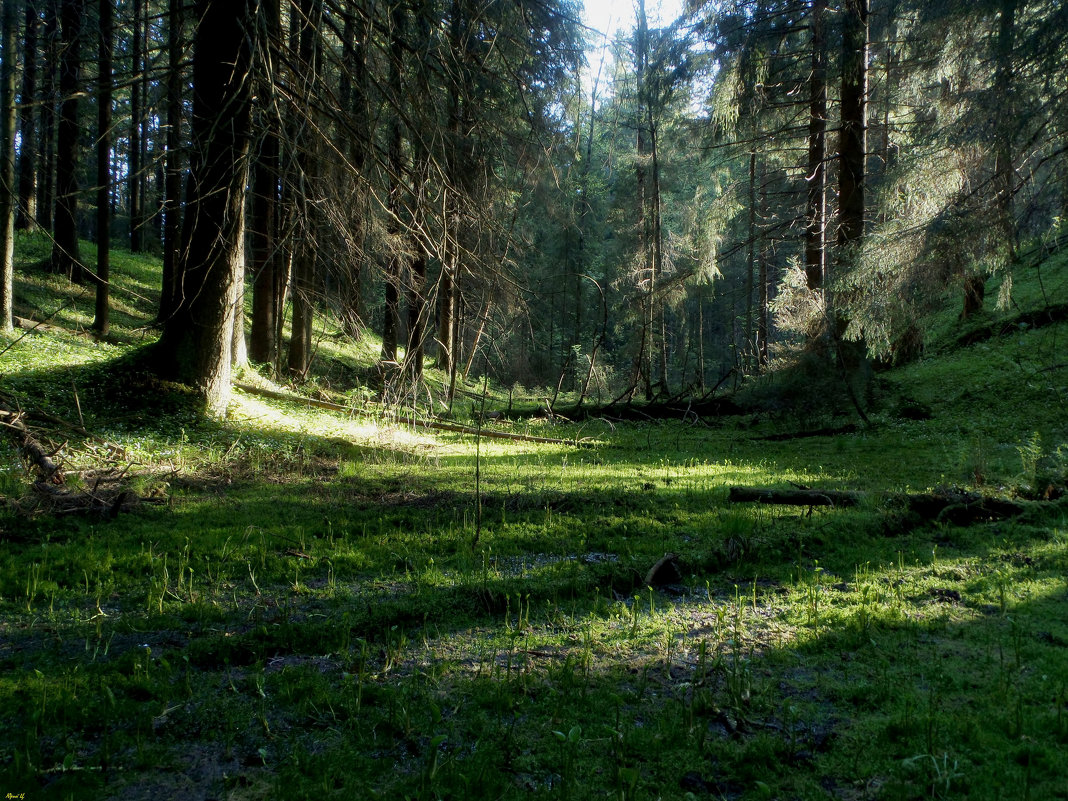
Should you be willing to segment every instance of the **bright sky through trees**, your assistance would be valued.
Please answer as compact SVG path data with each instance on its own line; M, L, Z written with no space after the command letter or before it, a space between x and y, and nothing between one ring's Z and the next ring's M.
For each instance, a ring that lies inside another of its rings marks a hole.
M636 13L636 3L617 0L585 0L583 20L586 25L611 37L616 29L629 29L633 27ZM651 27L658 27L668 23L680 15L684 4L683 0L647 0L646 11Z
M629 31L634 27L636 16L636 0L584 0L583 22L586 26L605 35L610 42L617 31ZM668 24L682 13L685 0L646 0L646 13L650 27L660 27ZM593 75L597 73L602 56L603 46L606 40L591 31L588 35L589 49L588 56L589 68L583 84L588 91L592 87ZM605 52L604 59L611 59L610 53ZM602 68L602 75L607 66L607 61Z

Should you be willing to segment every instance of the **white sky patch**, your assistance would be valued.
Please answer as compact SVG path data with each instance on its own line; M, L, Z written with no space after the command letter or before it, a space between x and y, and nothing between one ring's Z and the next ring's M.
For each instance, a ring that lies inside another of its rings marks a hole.
M605 80L610 73L610 63L611 55L604 46L606 42L611 43L616 34L629 32L636 26L637 0L583 0L583 23L603 36L588 31L589 49L587 53L588 66L585 72L583 84L587 92L592 91L593 81L600 68L601 81L598 93L603 93ZM646 14L649 28L665 27L682 14L685 0L646 0Z

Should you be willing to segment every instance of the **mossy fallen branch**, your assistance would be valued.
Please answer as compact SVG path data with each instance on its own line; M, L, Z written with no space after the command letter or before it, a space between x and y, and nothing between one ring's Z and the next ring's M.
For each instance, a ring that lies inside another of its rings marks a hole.
M999 520L1019 516L1027 510L1026 503L986 496L955 489L951 489L930 493L887 493L880 495L851 491L808 489L772 489L736 486L730 488L728 500L733 503L758 503L779 505L848 507L855 506L867 499L880 499L889 507L901 507L925 519L962 525L988 520Z
M64 479L62 470L53 460L51 454L46 453L43 447L33 436L22 420L23 415L0 405L0 425L10 433L23 457L30 466L36 470L37 477L34 483L43 484L62 484Z

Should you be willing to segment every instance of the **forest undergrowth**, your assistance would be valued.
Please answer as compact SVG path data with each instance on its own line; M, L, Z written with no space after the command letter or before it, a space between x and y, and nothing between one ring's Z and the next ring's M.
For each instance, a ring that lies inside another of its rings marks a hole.
M66 482L43 494L10 444L0 465L0 792L43 798L209 798L1038 799L1068 799L1068 454L1064 324L1000 326L1041 303L1022 274L1013 291L1030 306L987 314L994 333L961 347L959 327L946 318L921 361L876 375L867 425L835 436L784 437L801 429L797 412L769 407L729 417L623 422L604 415L577 423L543 414L487 419L486 427L562 440L556 445L429 429L427 414L386 414L351 378L372 374L373 344L352 347L324 331L312 381L299 390L347 407L344 413L237 390L226 422L202 420L190 395L140 372L135 351L151 334L153 263L124 255L116 258L115 331L108 343L83 335L92 298L56 276L20 271L16 313L54 325L0 342L1 394L61 463ZM962 526L905 512L882 495L947 489L1020 500L1023 515ZM866 500L851 508L731 504L727 489L734 486L865 490ZM486 410L538 409L542 393L488 384ZM454 405L453 418L479 432L480 380ZM1045 263L1043 287L1065 290L1068 258ZM20 242L25 261L34 260L33 242Z

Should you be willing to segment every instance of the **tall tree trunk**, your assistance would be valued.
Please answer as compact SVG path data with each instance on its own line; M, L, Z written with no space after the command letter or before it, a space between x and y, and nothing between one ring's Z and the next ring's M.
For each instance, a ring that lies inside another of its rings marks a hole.
M62 52L60 60L60 90L62 98L58 131L56 167L56 204L53 231L53 245L50 262L52 271L66 276L79 284L85 280L84 268L80 261L77 231L78 196L77 172L79 161L78 140L81 121L79 115L79 100L81 77L81 46L82 24L85 13L85 0L63 0L61 8Z
M652 119L652 110L651 105L647 109L649 120L651 169L651 184L650 213L652 220L652 282L657 294L652 300L654 304L659 345L659 377L660 391L670 396L668 363L669 347L667 335L666 308L663 286L663 241L662 208L658 146L658 130Z
M143 8L143 0L132 0L131 80L130 93L130 103L131 113L129 139L129 172L128 177L130 250L135 253L143 251L144 229L142 188L143 154L142 141L144 106L142 75L144 69Z
M759 211L762 231L759 253L756 342L757 372L764 372L769 362L768 336L769 332L769 274L768 263L769 259L766 235L764 229L768 218L767 195L767 174L765 161L762 165L759 195Z
M232 303L234 309L231 345L231 356L232 368L237 369L246 367L249 363L249 354L246 337L245 326L245 301L246 279L245 248L245 235L246 211L242 208L240 230L238 234L239 249L234 266L234 287Z
M459 193L462 184L464 127L465 105L467 101L467 59L464 39L467 34L463 5L460 0L450 0L450 53L456 74L450 83L450 103L447 150L445 155L447 175L445 215L444 250L438 287L438 348L437 367L451 376L455 375L455 363L458 355L454 352L457 329L456 323L462 216L462 201ZM450 379L450 398L454 386Z
M260 5L261 25L261 47L257 66L259 93L264 102L260 110L262 137L253 165L250 235L251 272L253 277L252 320L248 354L253 362L271 365L276 372L278 349L279 274L283 269L276 241L279 181L279 136L281 121L268 101L276 95L272 77L268 68L280 51L281 37L281 16L279 0L266 0Z
M15 94L18 27L17 4L12 0L4 0L0 20L0 38L3 48L0 66L0 331L11 331L13 322L14 218L17 203L15 181L15 129L16 117Z
M843 273L853 266L859 256L865 229L866 125L868 66L868 0L845 0L843 11L843 38L841 100L841 129L839 151L839 170L838 269ZM866 346L862 340L843 341L849 321L843 309L834 303L834 338L839 363L850 399L862 419L867 420L855 388L856 381L867 372Z
M166 83L166 130L165 181L163 207L164 226L163 231L163 255L162 288L158 320L165 320L172 314L178 303L176 280L180 258L182 170L182 138L183 76L182 63L184 52L182 35L184 0L169 0L168 15L168 69Z
M697 306L698 352L698 383L701 394L704 395L706 390L705 365L705 336L704 303L705 287L702 283L698 288Z
M636 174L638 213L637 225L641 262L640 283L645 283L646 291L640 292L642 319L636 363L643 381L645 400L652 401L652 367L654 304L655 283L650 212L650 194L647 182L646 160L648 156L647 125L646 69L648 61L648 27L644 0L638 0L634 50L637 108L636 142Z
M250 255L253 280L253 301L251 333L249 343L249 355L253 362L276 366L278 342L276 337L278 301L276 295L278 287L276 272L282 270L276 245L277 209L279 166L279 143L276 121L268 110L263 116L264 131L259 150L255 157L252 182Z
M44 50L43 93L40 117L40 137L39 141L40 161L37 184L36 218L38 226L47 231L52 231L55 196L55 150L56 128L55 117L57 100L59 65L59 0L44 0Z
M843 54L841 96L841 128L839 152L839 211L838 246L842 251L841 256L848 262L854 258L864 235L865 191L867 83L868 77L868 0L845 0L843 12Z
M97 231L97 264L95 276L96 284L94 328L101 337L107 335L110 323L109 308L111 205L111 153L112 85L114 23L114 0L99 0L98 43L97 110L97 207L96 211Z
M171 377L195 385L203 398L209 415L224 416L229 399L234 300L234 279L241 256L245 185L247 179L251 113L251 43L255 36L255 0L196 0L194 12L198 21L194 42L192 143L187 220L184 230L182 277L184 289L178 309L165 322L155 361Z
M24 56L21 95L22 106L19 119L20 140L19 169L19 199L15 226L17 230L30 231L35 227L36 205L36 177L38 150L36 137L37 63L39 15L35 3L30 0L25 7Z
M756 150L751 150L749 159L748 204L748 240L746 286L746 300L744 369L747 374L753 370L753 355L755 339L754 320L754 293L756 278L756 248L757 234L756 230L757 204L756 181Z
M385 306L382 331L382 359L388 362L396 362L400 319L399 307L401 278L407 271L407 257L400 242L403 187L406 171L403 155L403 128L399 110L393 114L388 141L389 179L390 184L388 206L389 220L387 228L392 250L390 254L385 281ZM402 4L394 3L390 10L390 39L389 92L395 107L400 108L402 103L402 76L404 68L405 33L406 19Z
M315 276L317 215L311 201L314 192L318 191L319 155L315 132L308 123L304 127L303 135L289 144L299 148L296 159L296 175L289 178L300 182L299 198L302 232L301 241L294 253L293 272L293 317L287 364L290 374L301 377L305 376L310 365L312 342L313 302ZM307 114L314 115L312 97L320 72L320 22L322 14L322 0L299 0L296 18L299 68L303 71L301 83Z
M812 52L809 85L809 124L807 184L807 219L805 235L805 265L807 286L810 290L817 291L823 289L825 273L825 175L827 108L826 60L824 22L827 0L812 0L810 19Z
M365 248L368 223L368 205L362 198L361 181L365 180L368 147L371 139L369 122L372 112L368 104L368 41L370 26L366 19L357 24L359 12L356 0L347 0L343 36L343 62L350 68L341 70L339 96L341 107L350 113L355 130L347 136L348 150L352 183L356 190L356 207L353 211L353 245L346 257L340 288L342 330L353 339L361 337L363 326L362 293L362 264L365 257Z

